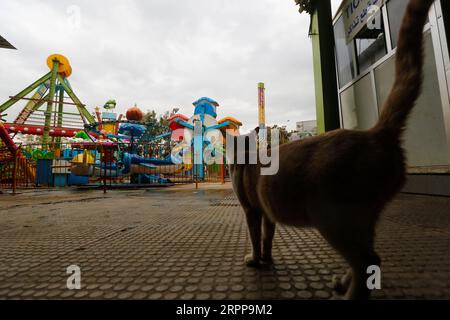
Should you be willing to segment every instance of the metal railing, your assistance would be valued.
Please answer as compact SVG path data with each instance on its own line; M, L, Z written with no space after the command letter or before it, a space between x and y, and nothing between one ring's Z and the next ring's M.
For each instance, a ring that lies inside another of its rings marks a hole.
M176 184L183 184L207 182L224 182L227 178L227 172L226 165L220 164L204 165L201 177L193 168L193 164L173 164L170 158L171 144L156 142L134 143L123 143L107 142L103 143L87 142L72 143L30 144L18 146L20 155L13 155L5 148L0 147L0 188L13 190L25 188L42 188L75 186L79 188L97 188L105 191L109 189L169 186Z
M13 153L9 151L6 147L0 145L0 189L5 190L12 190L13 194L18 189L31 188L35 188L35 181L36 167L35 162L23 156L19 148L19 150Z

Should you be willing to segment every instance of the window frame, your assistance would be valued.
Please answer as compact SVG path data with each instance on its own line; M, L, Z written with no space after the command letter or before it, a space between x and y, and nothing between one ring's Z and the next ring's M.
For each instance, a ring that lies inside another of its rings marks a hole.
M392 42L391 37L390 26L386 2L381 8L383 18L385 35L385 40L386 44L387 52L384 56L369 67L364 70L358 70L357 58L356 45L354 39L351 42L352 46L352 50L353 58L352 56L353 66L355 73L353 79L345 84L341 88L339 81L339 71L336 67L336 75L338 80L337 87L339 108L340 120L340 124L343 128L343 118L341 100L341 94L346 90L354 85L368 74L372 74L372 79L374 76L374 70L391 58L396 52L396 48L392 48ZM335 14L332 21L333 29L335 25L342 16L344 11L340 11ZM424 29L424 31L431 29L430 23L427 23ZM338 66L336 47L334 48L335 54L335 58L336 66ZM376 100L376 94L375 97Z
M345 82L346 83L341 84L341 78L339 58L337 45L336 44L336 37L335 28L339 21L342 17L342 13L338 17L333 20L333 29L335 44L334 49L337 80L338 89L342 89L350 83L354 81L355 77L359 76L358 75L355 62L356 55L355 46L353 42L353 40L347 44L347 48L346 48L351 54L351 60L349 64L350 68L353 72L353 74L350 74L350 80ZM348 46L352 46L349 49Z
M339 83L337 89L339 94L354 84L366 75L371 72L386 61L395 54L397 48L393 48L392 45L391 35L387 9L386 2L381 8L383 14L383 18L385 33L385 40L387 49L387 53L381 58L369 67L364 70L358 70L357 58L356 53L356 45L354 39L351 41L352 45L353 61L353 67L355 71L359 71L355 75L352 80L341 87ZM343 14L342 10L336 14L333 19L333 28ZM425 25L424 31L431 29L430 22ZM336 46L335 49L334 47L336 63L337 62ZM338 71L336 67L336 71L338 75Z
M387 38L386 27L387 27L385 19L386 11L385 13L386 2L380 10L379 11L380 16L381 14L381 19L382 27L384 38L384 44L385 52L382 57L378 58L380 59L375 60L375 62L364 68L361 68L359 59L360 55L358 53L358 46L356 37L352 40L355 53L355 57L356 71L357 76L361 75L361 74L365 73L365 70L368 70L379 61L385 57L389 52L389 50L387 44Z

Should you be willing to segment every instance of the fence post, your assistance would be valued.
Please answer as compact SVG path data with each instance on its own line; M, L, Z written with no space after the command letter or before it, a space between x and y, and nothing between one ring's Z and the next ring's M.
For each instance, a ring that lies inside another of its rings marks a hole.
M29 178L28 174L28 170L24 169L23 176L23 177L25 180L25 187L28 188L28 182ZM22 167L25 168L26 168L28 164L27 161L28 160L23 159L22 162Z
M221 183L224 184L225 184L225 164L223 163L220 165L221 169Z
M16 194L17 172L17 150L15 150L13 154L14 158L13 169L12 184L12 188L13 194Z
M197 163L198 152L194 150L194 154L193 169L193 177L195 180L196 189L198 189L198 183L199 165Z
M101 169L102 163L104 167L103 174L104 174L103 179L103 192L105 195L107 191L106 178L106 148L103 146L101 146L101 151L103 151L102 154L101 159L103 159L103 161L100 161L100 172L102 172L102 167Z
M106 181L106 163L105 166L104 172L103 183L103 193L106 194L106 188L107 190ZM101 171L101 168L100 169Z

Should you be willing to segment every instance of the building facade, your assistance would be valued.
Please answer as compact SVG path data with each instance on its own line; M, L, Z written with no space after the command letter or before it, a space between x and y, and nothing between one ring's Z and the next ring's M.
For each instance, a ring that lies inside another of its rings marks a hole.
M313 136L317 135L318 132L317 127L317 121L315 120L309 120L305 121L302 121L296 122L296 127L295 131L291 132L289 138L290 141L302 140L303 139Z
M317 130L317 121L315 120L307 120L309 121L304 121L296 122L296 131L302 133L309 133L316 134Z
M370 129L377 121L380 113L394 81L396 47L400 25L409 0L344 0L333 20L335 40L336 64L338 82L339 114L342 129ZM424 31L425 50L424 83L422 94L410 118L405 135L404 144L407 154L410 178L407 188L414 192L450 194L450 63L448 43L449 27L449 0L437 0L429 13L429 18ZM433 192L419 189L425 185Z

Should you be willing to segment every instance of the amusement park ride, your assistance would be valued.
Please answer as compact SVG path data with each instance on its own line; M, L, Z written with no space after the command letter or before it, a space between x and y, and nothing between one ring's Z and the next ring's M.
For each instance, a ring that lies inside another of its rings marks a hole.
M4 103L0 107L0 115L19 101L27 101L25 106L12 123L5 123L4 125L7 130L12 133L18 133L38 135L42 135L42 144L45 145L50 142L50 137L57 137L57 141L60 141L60 137L73 137L78 131L83 130L83 126L87 123L91 124L95 122L95 118L90 114L73 91L68 79L72 72L72 68L67 58L58 54L52 54L47 59L47 64L50 69L50 71ZM68 105L75 106L77 112L65 112L63 108ZM31 97L26 97L35 90Z
M68 79L72 73L72 68L67 58L59 54L53 54L48 57L47 64L51 71L0 105L0 115L20 101L26 101L25 105L13 122L5 123L0 118L0 152L4 144L11 156L19 160L16 167L27 173L26 177L31 183L42 184L42 168L38 161L46 161L46 170L56 176L64 176L58 183L53 177L53 185L65 185L69 179L80 184L87 184L94 177L111 178L129 176L131 184L170 183L165 174L177 172L190 175L196 180L203 180L205 176L205 167L211 155L220 160L222 171L224 176L224 156L223 135L228 128L237 131L242 124L231 116L216 121L218 103L210 98L204 97L194 102L194 115L190 117L178 113L169 117L167 132L159 135L150 135L153 124L143 122L143 112L136 106L128 108L125 120L123 115L115 113L116 101L111 99L103 105L104 112L97 107L94 113L90 113L74 92ZM39 144L18 146L14 141L16 134L25 135L42 136ZM152 144L161 148L162 143L170 146L169 152L156 152L151 149ZM0 154L0 180L2 180L2 164L7 160ZM62 138L70 138L70 143L65 142ZM50 185L49 179L45 177L44 182ZM84 179L73 179L78 176ZM54 169L63 168L59 172Z

